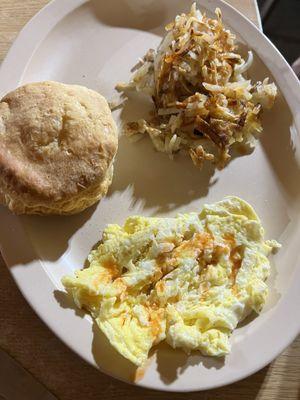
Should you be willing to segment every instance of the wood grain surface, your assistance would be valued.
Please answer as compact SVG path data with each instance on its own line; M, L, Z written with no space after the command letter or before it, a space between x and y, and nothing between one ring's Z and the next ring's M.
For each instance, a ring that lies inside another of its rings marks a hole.
M250 377L237 383L220 389L198 393L184 394L171 394L141 389L122 383L104 375L83 361L63 344L44 324L31 309L20 293L0 257L0 346L9 353L61 400L94 400L99 399L106 400L110 399L135 400L141 399L150 400L172 399L177 400L252 400L256 399L273 400L295 400L300 399L300 337L295 341L288 349L271 364ZM0 0L0 61L3 59L10 45L22 27L49 0ZM250 18L253 22L258 23L258 19L256 3L252 0L230 0L229 2ZM258 353L264 349L257 349ZM299 314L294 317L299 319Z

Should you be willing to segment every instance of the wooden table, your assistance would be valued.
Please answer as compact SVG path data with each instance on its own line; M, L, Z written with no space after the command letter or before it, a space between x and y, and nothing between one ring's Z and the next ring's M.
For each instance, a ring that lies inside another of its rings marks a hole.
M135 399L154 400L171 398L175 400L181 399L190 400L198 399L225 400L244 400L263 399L267 400L300 399L300 337L287 350L271 364L249 378L235 384L219 389L201 393L185 394L171 394L141 389L116 381L102 374L84 362L61 342L44 324L32 310L21 295L0 257L0 346L12 355L29 371L61 400L71 400L120 399L124 400ZM22 27L48 0L0 0L0 61L4 58L6 52L18 32ZM252 0L230 0L229 2L245 14L254 22L259 24L259 19L256 3Z

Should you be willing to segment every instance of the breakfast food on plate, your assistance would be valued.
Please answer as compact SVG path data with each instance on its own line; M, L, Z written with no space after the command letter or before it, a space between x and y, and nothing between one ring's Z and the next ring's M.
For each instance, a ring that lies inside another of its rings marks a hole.
M0 203L8 206L10 210L18 214L71 214L79 212L92 205L106 194L112 180L113 172L113 161L117 150L118 140L117 129L106 101L99 93L84 87L53 82L42 82L25 85L6 95L0 102Z
M239 322L253 311L260 312L266 300L268 288L265 282L270 272L270 265L267 257L274 248L279 247L277 241L264 241L264 230L258 217L250 205L236 197L227 197L223 201L204 206L200 213L181 214L174 218L129 217L123 227L118 225L108 225L103 234L103 241L88 257L90 267L76 272L74 276L63 277L63 283L68 292L72 295L77 306L90 312L114 348L125 357L138 366L143 365L147 359L149 351L154 345L164 340L174 348L180 348L188 352L198 350L205 355L214 356L225 356L230 350L229 337Z
M195 165L201 167L206 159L211 161L219 168L223 168L230 159L230 148L239 142L252 147L256 139L262 131L261 116L263 109L272 107L278 90L274 83L268 83L268 77L261 82L253 82L243 76L252 64L253 56L249 51L247 61L239 54L235 35L223 26L220 9L216 10L217 19L212 19L201 13L194 3L189 14L178 15L173 22L166 26L167 33L157 50L150 49L139 64L130 82L117 85L119 91L133 90L144 93L153 99L154 106L152 114L147 121L143 119L128 123L124 130L127 135L136 138L148 134L157 150L171 155L181 150L187 151Z

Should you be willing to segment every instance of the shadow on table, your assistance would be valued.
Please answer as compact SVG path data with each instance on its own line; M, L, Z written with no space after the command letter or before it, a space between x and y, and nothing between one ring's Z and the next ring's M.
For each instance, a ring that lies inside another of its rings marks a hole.
M298 335L294 342L288 347L280 357L280 361L274 363L272 370L273 374L273 379L275 382L275 375L276 377L276 390L274 387L274 393L276 393L273 400L281 400L287 398L287 392L290 399L300 400L300 361L300 335Z
M218 399L223 400L229 400L235 398L237 399L239 394L241 399L250 400L257 399L258 393L259 393L267 375L270 366L269 365L264 368L251 376L236 383L223 387L209 391L204 392L206 393L205 400L214 400Z

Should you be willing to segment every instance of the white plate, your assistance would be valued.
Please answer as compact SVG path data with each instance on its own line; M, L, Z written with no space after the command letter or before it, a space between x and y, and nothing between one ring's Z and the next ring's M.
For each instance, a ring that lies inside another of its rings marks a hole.
M63 275L82 267L85 259L92 246L100 239L103 227L108 223L122 223L127 216L137 213L148 215L173 215L180 211L198 210L204 202L213 202L228 194L237 195L250 202L261 216L269 238L275 238L283 244L283 248L273 260L273 272L269 281L270 295L262 314L235 330L232 339L232 351L224 363L195 354L188 356L161 344L139 385L163 390L178 391L202 390L227 384L241 379L263 367L273 359L292 341L299 331L300 292L299 287L300 275L299 260L300 214L299 113L300 96L299 83L284 59L258 29L231 7L216 0L201 0L201 7L211 12L217 6L221 6L226 24L239 34L239 39L255 51L255 61L250 73L252 79L261 79L268 75L275 80L281 92L273 110L264 114L265 131L260 143L251 155L235 159L225 170L212 175L209 169L199 172L188 159L178 158L173 163L164 155L155 152L147 139L133 146L122 138L116 163L114 182L107 197L98 205L77 216L61 218L57 217L16 217L0 207L0 242L4 257L15 279L26 298L39 315L58 336L83 358L103 371L125 381L132 380L134 368L113 349L89 318L74 310L72 303L63 295L60 280ZM157 45L163 32L163 26L177 14L188 9L190 2L182 0L112 0L108 1L58 0L52 2L28 24L17 39L1 69L0 77L2 94L22 83L49 79L85 85L98 90L108 97L112 97L116 82L129 79L130 69L146 50ZM125 115L126 119L139 114L140 108L130 107ZM115 114L116 119L120 122L120 115Z

